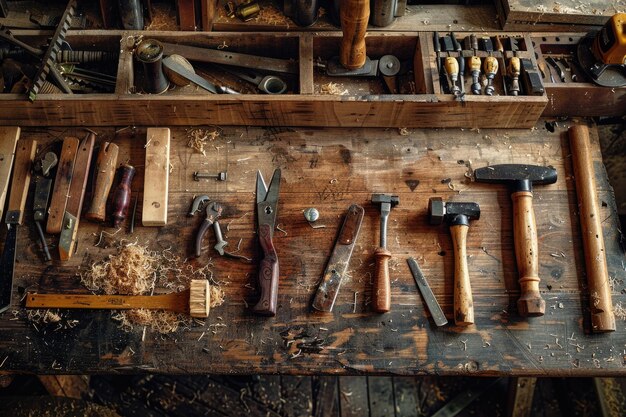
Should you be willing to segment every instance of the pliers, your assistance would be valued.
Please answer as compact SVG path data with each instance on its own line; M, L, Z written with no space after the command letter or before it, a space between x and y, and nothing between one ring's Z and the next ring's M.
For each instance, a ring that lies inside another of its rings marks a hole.
M214 247L220 255L224 255L224 247L228 244L225 240L224 242L218 220L222 213L223 209L221 205L217 202L213 202L209 203L209 198L206 196L198 196L193 203L189 215L192 216L199 210L202 204L206 204L205 208L206 216L199 229L196 235L195 248L195 256L200 257L202 249L202 243L204 236L209 228L213 226L217 242Z
M281 169L275 169L268 189L260 171L257 172L256 194L258 231L257 232L263 253L263 258L260 263L258 277L258 284L261 294L259 301L252 309L254 313L262 315L273 316L276 314L279 276L279 264L275 248L272 240L276 224L277 210L281 173Z

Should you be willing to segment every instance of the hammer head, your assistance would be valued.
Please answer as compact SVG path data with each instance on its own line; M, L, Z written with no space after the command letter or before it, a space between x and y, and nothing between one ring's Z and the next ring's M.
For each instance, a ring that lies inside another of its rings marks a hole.
M393 207L399 204L399 197L394 195L382 194L372 194L372 198L371 199L372 203L379 204L386 203L390 203L391 207Z
M539 185L556 183L557 177L557 171L551 166L543 166L520 164L500 164L476 169L474 172L475 178L477 182L495 183L503 183L515 185L518 191L531 191L534 183Z
M434 225L439 225L445 220L448 222L455 224L466 224L470 220L476 220L480 218L480 208L477 203L469 202L443 202L441 197L433 197L429 199L429 215L430 223Z

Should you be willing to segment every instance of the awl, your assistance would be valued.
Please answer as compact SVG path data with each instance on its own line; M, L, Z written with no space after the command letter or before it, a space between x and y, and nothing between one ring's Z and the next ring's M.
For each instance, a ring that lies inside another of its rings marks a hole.
M90 131L80 144L74 165L74 170L63 220L61 233L59 241L59 255L61 260L68 260L74 252L78 227L91 161L95 140L95 135Z
M13 175L8 208L6 215L6 222L8 226L8 231L2 256L0 259L0 313L5 311L11 306L12 285L16 251L17 227L22 223L24 211L30 183L31 175L31 169L36 150L37 141L31 140L22 140L18 142L14 163Z

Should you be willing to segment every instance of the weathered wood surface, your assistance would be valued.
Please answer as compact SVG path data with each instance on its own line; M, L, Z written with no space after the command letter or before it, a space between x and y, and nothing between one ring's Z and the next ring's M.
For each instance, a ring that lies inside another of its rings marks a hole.
M590 334L589 310L570 153L564 125L551 134L542 124L533 130L419 130L402 137L397 130L367 129L224 128L222 135L208 146L206 157L186 147L187 139L184 128L172 128L169 224L161 228L137 228L131 237L123 229L112 238L145 244L156 250L168 249L185 258L193 253L193 236L202 218L185 216L194 195L206 194L225 205L222 221L225 235L233 248L241 238L241 254L258 259L260 249L254 235L254 188L257 168L267 175L278 166L283 173L277 221L285 232L276 231L274 239L281 267L277 317L253 317L246 308L259 297L254 288L258 265L220 257L210 249L191 263L199 268L207 262L226 294L225 304L212 310L207 322L165 337L148 331L142 343L142 327L128 333L121 331L108 312L64 311L64 320L78 320L75 326L33 325L28 322L20 300L25 290L86 292L77 278L94 262L104 259L115 250L95 247L100 231L116 232L110 228L81 221L77 254L67 263L44 264L32 222L19 230L13 307L0 316L0 370L45 373L74 373L143 371L176 373L391 374L508 375L531 376L564 375L621 375L624 371L623 345L626 335L626 322L618 321L617 332L602 335ZM547 304L545 317L521 319L515 306L519 293L513 248L511 199L506 187L466 182L468 160L474 167L508 162L552 164L560 173L557 184L536 188L534 205L539 233L540 287ZM416 257L447 317L452 321L452 244L448 229L427 224L427 200L433 194L458 201L477 201L482 207L481 219L472 223L468 235L468 261L474 299L476 324L465 329L451 325L436 329L426 311L407 266L406 257ZM311 313L310 304L342 218L351 202L365 206L366 214L350 266L351 278L343 283L332 314ZM371 311L373 251L378 244L379 212L369 201L372 191L399 194L401 203L390 214L388 241L393 257L391 264L392 312L380 315ZM619 235L615 205L594 132L593 154L597 176L610 276L615 279L613 302L622 306L626 302L624 254L617 245ZM126 128L114 138L120 149L120 159L139 167L132 192L142 191L145 131ZM26 129L21 134L45 144L68 135L84 133L79 129ZM228 181L193 182L192 171L221 171L228 169ZM312 229L301 214L308 205L318 207L325 228ZM113 128L98 128L99 140L112 140Z
M589 0L583 3L576 0L503 0L496 0L500 19L504 24L508 23L517 24L523 23L530 27L534 24L548 24L552 23L559 24L588 25L603 25L614 13L625 12L626 8L623 3L603 0Z

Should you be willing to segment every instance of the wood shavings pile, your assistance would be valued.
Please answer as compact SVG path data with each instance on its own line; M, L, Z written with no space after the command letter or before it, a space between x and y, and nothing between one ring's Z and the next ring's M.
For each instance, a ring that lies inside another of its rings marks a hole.
M220 136L220 131L216 128L211 129L197 128L193 128L186 131L187 137L188 139L187 146L206 156L205 145L209 142L213 141Z
M272 4L267 4L262 7L259 13L253 20L254 22L261 23L269 25L285 25L289 26L290 20L285 16L283 12L279 10Z
M151 6L152 10L152 19L149 25L144 29L149 30L178 31L180 27L176 24L176 20L172 17L176 15L176 13L171 4L167 2L152 2Z
M348 94L348 90L346 89L342 89L344 85L336 83L331 82L324 84L323 83L320 87L320 94L327 95L344 95Z
M119 248L118 253L99 263L93 264L90 271L81 277L82 284L93 291L103 292L107 294L127 294L132 295L153 294L155 288L164 288L166 293L179 292L188 289L192 279L212 280L212 274L209 263L201 268L196 268L168 250L160 252L150 251L147 247L135 244L128 244ZM127 331L131 331L135 325L148 326L154 331L161 333L171 333L176 331L181 327L189 327L192 321L189 316L166 311L141 309L116 311L112 318L120 323L120 327ZM216 307L224 303L224 292L215 285L211 285L211 307Z
M621 304L621 302L619 302L614 305L613 312L618 319L626 321L626 310Z

